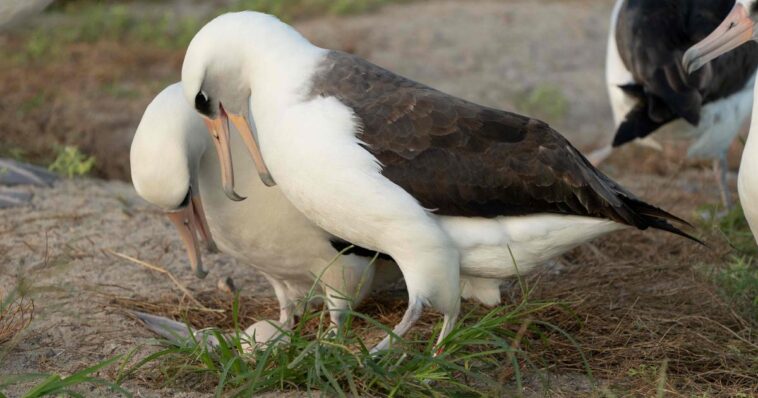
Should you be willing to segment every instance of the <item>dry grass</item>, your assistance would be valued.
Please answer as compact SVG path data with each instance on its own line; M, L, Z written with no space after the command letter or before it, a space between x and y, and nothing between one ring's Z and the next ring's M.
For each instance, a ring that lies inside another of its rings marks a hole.
M0 344L3 344L11 340L28 326L32 321L34 317L34 302L30 298L23 296L16 296L13 294L7 296L0 290L0 298L4 298L0 303Z

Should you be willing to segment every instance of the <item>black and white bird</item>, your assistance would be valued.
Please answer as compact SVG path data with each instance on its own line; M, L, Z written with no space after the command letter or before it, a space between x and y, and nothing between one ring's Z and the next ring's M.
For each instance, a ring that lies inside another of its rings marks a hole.
M251 11L221 15L202 28L189 45L182 69L182 84L186 98L204 116L213 137L224 133L230 120L244 137L264 183L277 184L290 202L317 225L345 240L389 255L400 265L409 293L408 309L393 333L402 336L417 320L426 304L445 314L438 347L454 326L460 307L459 279L467 274L494 281L513 274L534 259L547 259L588 240L624 227L655 228L689 236L669 223L683 221L640 200L594 168L566 139L541 121L468 102L397 75L356 56L316 47L291 27L272 16ZM374 350L386 348L391 341L388 335ZM508 248L514 249L515 265Z
M372 264L374 253L354 249L339 257L340 252L349 246L312 223L291 205L279 190L265 187L254 172L254 167L237 135L221 137L225 146L239 156L233 166L229 157L221 157L226 162L220 162L202 119L184 99L181 87L178 83L165 88L147 107L133 139L130 155L132 182L139 195L149 202L165 210L176 227L189 254L191 264L198 276L204 277L199 247L198 237L257 270L271 283L280 305L280 317L277 325L286 330L292 327L296 308L306 297L316 281L325 295L333 324L338 327L349 304L358 305L374 287L396 281L400 276L396 266L389 259L379 258ZM222 190L222 178L230 178L233 172L237 174L240 191L251 197L243 201L229 201ZM259 340L263 328L271 329L268 322L258 322L247 331L250 336L255 331ZM162 325L172 325L168 320L155 325L156 317L139 316L156 331ZM172 331L186 331L185 324L178 324Z
M689 49L683 57L683 66L688 72L692 73L717 62L721 58L741 49L741 44L749 42L753 45L758 41L758 30L756 26L758 19L758 2L754 0L739 0L717 28L707 37ZM744 149L738 176L738 190L741 204L746 218L754 235L758 238L758 159L752 153L758 153L758 104L754 103L750 125L750 132ZM749 72L747 64L742 73ZM758 90L758 85L754 85L753 90ZM739 70L732 71L739 74Z
M606 81L617 130L611 146L615 147L640 139L652 144L648 136L671 122L680 121L677 127L695 138L688 151L688 157L713 159L714 171L725 205L730 206L731 200L727 182L727 169L726 156L731 143L745 125L751 113L756 69L758 65L758 45L750 43L711 63L697 73L688 75L682 66L682 56L685 50L702 39L720 23L734 5L734 0L618 0L613 11L607 49ZM610 146L589 155L595 165L611 153Z

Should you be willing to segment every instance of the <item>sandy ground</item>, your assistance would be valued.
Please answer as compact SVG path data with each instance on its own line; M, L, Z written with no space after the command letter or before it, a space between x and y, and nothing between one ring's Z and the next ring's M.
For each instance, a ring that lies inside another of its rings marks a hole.
M111 303L112 296L154 300L177 288L164 276L112 255L114 251L165 267L193 292L215 290L218 277L230 275L246 294L269 296L273 293L259 275L222 254L204 256L206 264L212 273L205 281L197 280L189 270L183 249L169 222L137 198L130 184L82 179L59 182L53 189L29 188L35 195L31 206L0 211L0 293L22 284L31 291L36 303L36 320L0 355L0 373L51 371L67 373L137 346L150 343L152 336L123 311ZM320 18L296 24L306 35L321 45L353 51L381 65L451 93L497 108L517 109L524 93L545 83L559 88L570 104L564 117L547 121L581 147L590 149L610 140L612 124L603 81L604 48L611 1L543 1L479 1L472 7L469 2L439 1L386 7L374 14L340 18ZM112 157L126 162L127 144L141 112L120 115L118 144ZM204 396L194 393L149 390L142 385L126 385L140 396ZM717 201L714 190L706 195Z

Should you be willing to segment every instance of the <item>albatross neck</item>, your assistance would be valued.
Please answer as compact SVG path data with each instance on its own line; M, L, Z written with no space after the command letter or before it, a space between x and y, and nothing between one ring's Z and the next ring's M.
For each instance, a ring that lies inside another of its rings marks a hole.
M288 29L268 35L266 40L257 42L253 45L243 46L244 70L249 83L252 103L267 104L274 106L288 105L301 100L306 95L309 88L309 82L319 63L328 51L312 44L293 29L287 26Z

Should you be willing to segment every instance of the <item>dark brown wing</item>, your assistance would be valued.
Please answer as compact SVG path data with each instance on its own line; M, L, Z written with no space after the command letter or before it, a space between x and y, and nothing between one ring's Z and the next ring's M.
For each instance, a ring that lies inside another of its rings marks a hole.
M688 75L682 66L682 58L685 51L711 33L722 21L734 5L734 0L627 0L619 14L615 36L621 58L637 83L621 87L638 100L637 105L626 117L618 129L614 141L614 147L648 135L669 122L681 118L693 125L699 124L701 110L704 105L729 96L743 89L750 80L758 66L758 45L752 41L714 60L693 75Z
M516 114L484 107L446 94L392 73L358 57L340 52L331 52L313 77L312 96L335 97L352 109L362 124L363 132L360 136L366 147L383 165L383 175L409 192L424 206L442 215L489 217L543 213L553 213L600 217L643 228L657 224L649 218L674 219L670 215L636 199L598 171L563 137L543 122Z

